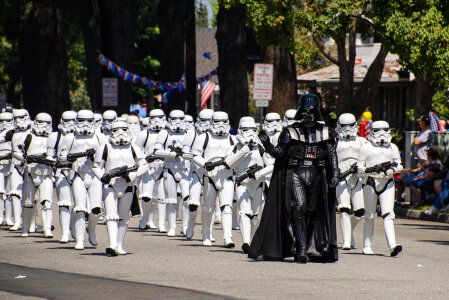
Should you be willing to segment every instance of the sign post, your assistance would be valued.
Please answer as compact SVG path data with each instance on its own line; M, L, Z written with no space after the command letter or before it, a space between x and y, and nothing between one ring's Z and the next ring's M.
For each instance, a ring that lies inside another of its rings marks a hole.
M106 107L117 107L118 105L118 83L117 78L103 78L103 106Z
M256 102L256 107L260 107L260 129L262 129L263 111L263 107L268 107L269 103L272 99L273 72L273 64L254 64L254 73L253 94L253 98Z

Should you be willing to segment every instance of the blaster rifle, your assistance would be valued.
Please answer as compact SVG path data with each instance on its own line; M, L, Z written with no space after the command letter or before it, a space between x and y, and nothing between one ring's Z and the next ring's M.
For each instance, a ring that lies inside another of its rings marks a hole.
M0 160L8 160L12 158L12 154L11 153L4 156L2 156L1 155Z
M246 178L255 178L255 173L264 168L260 165L254 164L250 166L249 167L244 173L240 175L235 178L235 181L237 184L241 184Z
M67 155L67 159L69 162L73 162L77 160L76 159L83 157L87 157L93 161L94 159L95 149L89 149L84 152L69 154Z
M340 173L339 177L340 181L344 181L348 175L357 173L358 169L357 167L357 163L355 163L351 165L348 170L344 171L345 172Z
M106 184L110 182L110 179L117 177L123 177L123 178L129 174L130 173L138 170L138 166L129 167L125 166L122 166L111 170L105 174L103 176L100 180L104 183Z
M154 162L156 160L161 158L155 157L157 156L149 155L151 156L148 156L144 159L149 163Z
M218 160L210 162L206 162L204 166L204 167L207 171L211 171L216 167L225 164L225 162L224 158L221 158Z
M169 145L168 148L172 151L176 153L176 157L182 157L183 153L182 148L174 145L173 143L173 145Z
M365 173L378 173L384 172L386 176L386 174L389 169L392 169L398 165L397 162L392 162L388 161L383 163L377 164L371 167L369 167L365 169Z
M25 156L26 161L28 164L31 163L35 163L42 164L50 166L54 166L55 165L55 161L47 159L46 159L45 155L29 155Z

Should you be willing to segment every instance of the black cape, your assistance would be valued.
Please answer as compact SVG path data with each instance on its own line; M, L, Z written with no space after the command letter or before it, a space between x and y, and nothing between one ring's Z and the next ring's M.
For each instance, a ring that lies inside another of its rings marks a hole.
M269 189L261 219L260 224L254 236L247 257L258 260L281 260L295 255L294 238L290 224L291 214L291 199L290 193L291 187L292 169L287 168L287 163L288 159L282 158L277 158L275 162ZM308 253L311 261L333 262L338 260L338 255L336 225L336 199L335 188L327 188L326 171L323 167L323 184L324 200L319 203L316 211L309 215L307 240L308 246Z

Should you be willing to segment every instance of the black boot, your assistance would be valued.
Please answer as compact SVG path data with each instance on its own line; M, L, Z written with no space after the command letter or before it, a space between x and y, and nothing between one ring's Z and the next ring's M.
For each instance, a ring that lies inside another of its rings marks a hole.
M301 218L295 218L294 217L292 226L294 235L296 240L296 254L294 258L296 262L301 263L305 263L309 262L309 258L307 254L306 237L306 222L304 217L299 217Z

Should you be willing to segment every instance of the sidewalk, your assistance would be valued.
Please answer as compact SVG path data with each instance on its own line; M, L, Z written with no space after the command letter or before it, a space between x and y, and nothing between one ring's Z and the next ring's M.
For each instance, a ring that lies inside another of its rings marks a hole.
M441 213L440 213L429 215L424 214L424 210L416 210L400 207L402 206L395 206L394 211L396 216L399 217L410 219L411 219L436 222L445 223L449 223L449 214Z

